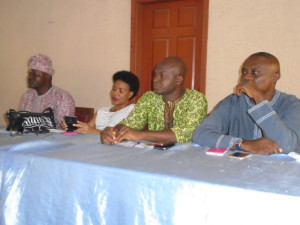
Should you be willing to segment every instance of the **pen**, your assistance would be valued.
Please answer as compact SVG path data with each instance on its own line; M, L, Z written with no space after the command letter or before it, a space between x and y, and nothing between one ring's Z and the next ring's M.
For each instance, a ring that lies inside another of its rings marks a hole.
M135 147L140 144L140 141L137 142L132 146Z

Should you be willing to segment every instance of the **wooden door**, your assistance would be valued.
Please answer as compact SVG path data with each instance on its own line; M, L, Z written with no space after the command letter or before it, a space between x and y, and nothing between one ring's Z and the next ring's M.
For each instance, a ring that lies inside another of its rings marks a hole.
M204 93L205 91L205 76L207 31L208 4L208 0L132 0L132 26L131 49L131 71L135 72L140 77L141 83L140 96L152 88L153 71L157 63L162 59L168 56L178 56L184 59L187 64L188 68L185 84L185 88L197 89Z

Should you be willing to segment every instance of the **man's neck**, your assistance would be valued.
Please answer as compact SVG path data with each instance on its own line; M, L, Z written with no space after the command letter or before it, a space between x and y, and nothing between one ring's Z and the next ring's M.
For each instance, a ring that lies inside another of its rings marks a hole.
M259 101L255 101L256 103L257 104L264 100L269 100L267 101L271 102L275 95L276 91L275 89L269 91L265 93L264 92L264 97L261 97L263 98Z
M174 91L174 92L168 95L164 95L163 98L164 101L174 102L179 99L184 95L185 91L185 89L183 88L181 88Z
M52 86L53 85L49 85L45 86L39 89L36 89L38 95L42 95L48 92L49 90Z
M273 89L271 92L266 94L266 98L268 101L272 101L273 97L274 98L276 91L276 89Z
M252 98L249 95L248 97L250 98L251 102L255 104L259 104L261 102L265 100L269 100L267 101L271 102L275 95L276 91L276 89L274 89L267 92L264 92L263 94L263 92L259 95L257 95Z

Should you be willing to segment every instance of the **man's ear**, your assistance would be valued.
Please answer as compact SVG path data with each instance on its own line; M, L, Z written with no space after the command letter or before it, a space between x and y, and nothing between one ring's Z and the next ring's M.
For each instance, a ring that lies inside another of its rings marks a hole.
M273 81L276 82L280 79L280 73L278 72L276 73L274 73L273 76Z
M52 81L52 75L47 74L47 80Z
M184 78L183 77L182 75L178 75L176 79L176 81L178 85L182 83L183 83Z

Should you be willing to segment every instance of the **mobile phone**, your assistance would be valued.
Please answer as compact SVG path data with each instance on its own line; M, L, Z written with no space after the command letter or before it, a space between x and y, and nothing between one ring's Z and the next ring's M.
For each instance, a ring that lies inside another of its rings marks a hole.
M229 155L228 156L228 157L242 159L252 156L251 155L250 153L242 152L235 152Z
M226 148L211 148L205 152L207 153L205 154L212 155L222 156L230 149Z
M165 150L169 148L170 148L176 144L174 143L155 143L153 148L159 150Z
M77 124L78 123L77 118L76 116L65 116L64 119L65 119L65 123L66 123L68 127L67 131L73 131L77 129L77 127L73 126L73 124Z

